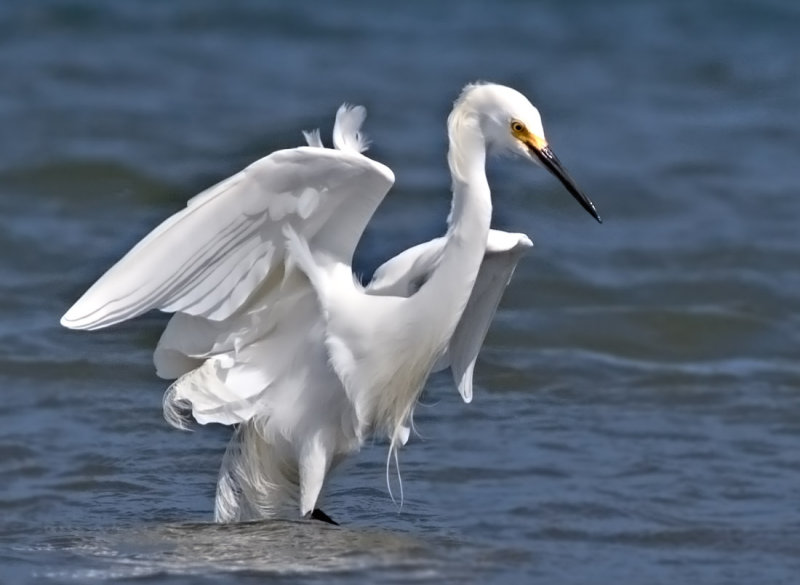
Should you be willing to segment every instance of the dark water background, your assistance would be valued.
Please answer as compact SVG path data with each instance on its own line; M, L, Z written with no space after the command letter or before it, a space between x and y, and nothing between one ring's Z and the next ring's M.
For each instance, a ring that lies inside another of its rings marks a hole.
M0 3L0 518L0 581L89 583L126 578L135 582L304 583L800 583L800 236L800 32L800 5L791 0L470 2L105 2L40 0ZM129 246L197 191L274 149L299 144L300 130L320 126L327 141L334 112L343 100L367 105L373 156L391 166L399 179L359 249L359 267L366 273L393 253L442 231L448 204L444 117L462 85L478 78L514 85L540 106L552 147L597 205L607 223L597 226L547 174L508 161L492 165L496 226L529 233L537 245L519 267L478 362L475 402L464 406L446 378L432 379L417 415L418 437L400 454L407 500L399 513L386 492L383 471L385 444L370 445L332 479L326 510L346 525L340 530L300 522L218 527L210 524L215 478L228 430L172 431L160 417L163 382L155 378L149 356L166 318L156 314L93 335L62 330L57 319L76 297Z

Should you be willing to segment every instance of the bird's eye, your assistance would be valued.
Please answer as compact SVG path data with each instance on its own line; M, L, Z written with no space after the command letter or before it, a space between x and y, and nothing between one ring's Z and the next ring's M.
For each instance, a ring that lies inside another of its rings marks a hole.
M524 132L525 128L524 124L519 121L515 120L511 122L511 130L515 133L519 133Z

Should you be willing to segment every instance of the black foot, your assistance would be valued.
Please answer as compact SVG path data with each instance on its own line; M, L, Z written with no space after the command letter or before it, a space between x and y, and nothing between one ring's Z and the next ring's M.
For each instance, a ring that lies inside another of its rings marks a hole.
M310 516L310 518L328 523L336 526L340 525L332 519L324 512L318 508L314 509Z

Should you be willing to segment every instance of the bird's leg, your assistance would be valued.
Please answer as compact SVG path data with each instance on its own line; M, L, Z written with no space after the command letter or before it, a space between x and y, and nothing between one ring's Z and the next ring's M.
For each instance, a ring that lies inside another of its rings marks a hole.
M322 521L336 526L340 525L332 519L324 512L320 508L316 508L311 512L310 517L312 519Z

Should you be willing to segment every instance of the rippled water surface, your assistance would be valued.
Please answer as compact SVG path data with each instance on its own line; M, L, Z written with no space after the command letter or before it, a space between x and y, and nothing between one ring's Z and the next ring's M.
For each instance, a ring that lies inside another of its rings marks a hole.
M260 1L161 3L44 0L0 4L0 280L0 581L90 583L121 579L148 582L406 583L797 583L800 572L800 301L800 205L797 157L800 152L800 8L789 0L682 2L589 2L285 3ZM528 233L537 245L518 267L478 362L474 402L465 406L445 376L431 379L415 418L419 434L401 454L406 501L398 511L384 484L385 444L369 445L332 478L325 506L343 528L296 522L217 526L210 523L216 473L229 431L218 426L189 433L174 432L160 417L164 383L154 376L150 354L166 319L158 313L94 334L62 330L57 319L78 295L135 241L199 190L274 149L299 144L300 130L320 126L327 137L341 101L366 104L373 156L394 168L398 180L358 249L358 269L366 274L391 254L442 231L449 203L443 119L462 85L479 78L515 85L541 107L551 145L607 221L597 226L547 174L507 160L491 164L496 226Z

